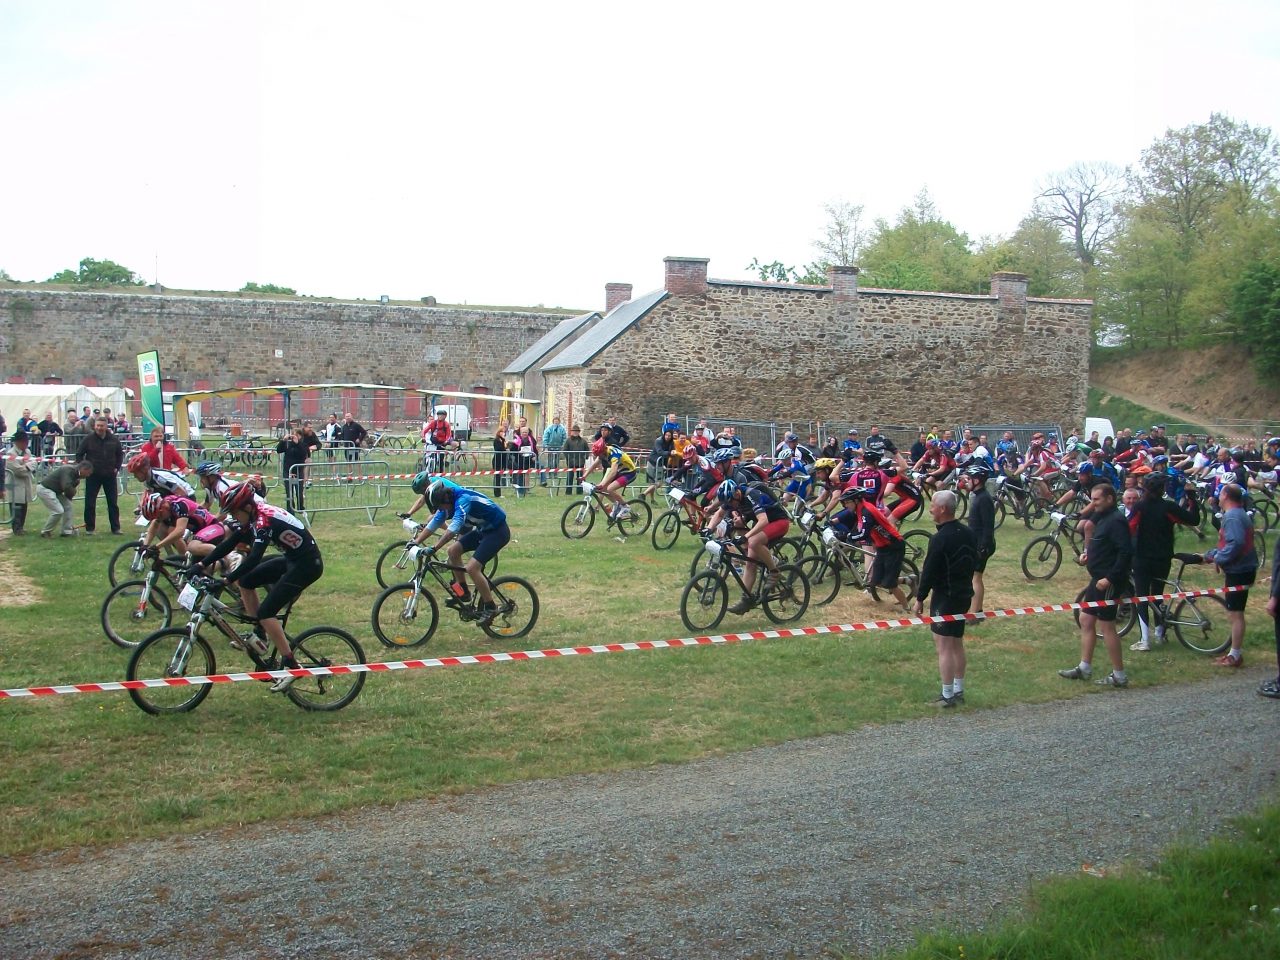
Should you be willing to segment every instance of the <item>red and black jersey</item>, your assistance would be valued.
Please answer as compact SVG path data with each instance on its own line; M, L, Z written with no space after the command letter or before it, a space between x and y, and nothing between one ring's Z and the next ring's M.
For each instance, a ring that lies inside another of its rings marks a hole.
M844 489L857 488L863 491L866 502L880 504L886 488L892 479L887 472L877 467L868 466L853 471L844 485Z
M923 495L921 489L911 478L908 474L900 473L896 468L886 471L887 476L894 487L894 492L902 499L908 499L917 501L921 500Z

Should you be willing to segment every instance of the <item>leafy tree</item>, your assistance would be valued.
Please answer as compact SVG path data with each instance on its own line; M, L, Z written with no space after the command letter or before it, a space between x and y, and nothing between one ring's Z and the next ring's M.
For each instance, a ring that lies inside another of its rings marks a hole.
M0 282L13 282L12 276L8 274L6 270L0 268Z
M1261 376L1268 377L1280 376L1280 267L1273 262L1255 262L1247 267L1233 289L1232 309L1239 324L1250 343L1254 362Z
M1053 220L1032 214L1023 219L1011 238L983 242L974 256L975 275L988 278L997 271L1012 271L1025 274L1028 278L1028 294L1037 297L1079 297L1083 295L1080 266L1071 246L1063 236L1060 225Z
M950 223L941 218L926 190L921 190L913 206L904 208L892 227L882 219L876 222L874 235L861 257L865 282L870 286L896 289L945 291L966 293L983 292L990 277L979 277L980 270L970 249L971 240Z
M109 260L97 261L90 258L80 260L78 271L64 269L50 278L48 282L57 283L98 286L139 286L145 283L137 274L127 268Z
M293 288L271 284L259 284L252 282L248 282L241 288L240 292L251 293L279 294L288 295L296 295L297 291Z
M826 265L852 266L857 264L859 252L868 239L867 232L861 225L864 207L843 201L833 201L823 206L828 218L823 237L814 242L814 246L822 255L823 273Z

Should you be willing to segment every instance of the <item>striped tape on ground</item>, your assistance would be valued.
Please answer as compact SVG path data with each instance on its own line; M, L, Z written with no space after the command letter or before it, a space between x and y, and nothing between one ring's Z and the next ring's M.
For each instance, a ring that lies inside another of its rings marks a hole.
M409 660L283 670L246 672L175 678L96 682L0 689L0 699L28 698L80 693L112 692L136 689L269 680L287 676L325 676L526 661L598 654L668 649L729 644L745 641L859 632L963 621L974 621L1069 611L1098 609L1119 604L1190 598L1247 590L1243 585L1110 600L1037 605L952 615L908 616L853 623L734 633L663 640L629 642Z

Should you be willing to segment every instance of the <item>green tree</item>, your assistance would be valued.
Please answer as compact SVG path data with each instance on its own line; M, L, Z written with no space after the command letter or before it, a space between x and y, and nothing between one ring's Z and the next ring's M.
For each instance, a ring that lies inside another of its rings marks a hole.
M1253 359L1259 373L1265 377L1280 376L1280 267L1273 262L1254 262L1244 270L1233 291L1232 310L1239 325L1251 346Z
M3 269L0 269L0 282L13 282L13 277L7 273L7 271Z
M252 282L248 282L241 288L240 292L251 293L279 294L288 295L296 295L297 291L293 288L272 284L259 284Z
M1029 296L1073 299L1083 295L1080 265L1070 243L1065 239L1059 223L1033 213L1022 220L1014 234L1009 238L983 242L974 256L975 275L988 278L997 271L1012 271L1027 274Z
M80 260L78 271L64 269L50 278L48 282L94 286L141 286L146 282L134 272L121 265L109 260L98 261L90 258Z
M971 242L968 236L940 216L926 190L922 190L911 207L904 208L892 227L883 219L876 221L874 234L861 256L865 285L893 289L926 290L972 293L985 291L989 277L980 276L980 269L970 248Z

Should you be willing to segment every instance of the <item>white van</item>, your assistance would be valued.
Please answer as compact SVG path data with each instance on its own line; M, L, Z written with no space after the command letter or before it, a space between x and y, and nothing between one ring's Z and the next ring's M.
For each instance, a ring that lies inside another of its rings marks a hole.
M453 429L455 437L459 440L469 440L471 421L469 410L465 404L457 403L442 403L435 406L431 412L431 417L435 416L436 411L444 410L447 418Z
M1104 442L1108 436L1114 438L1116 434L1110 419L1097 417L1086 417L1083 430L1082 441L1088 441L1094 431L1098 432L1098 442Z

